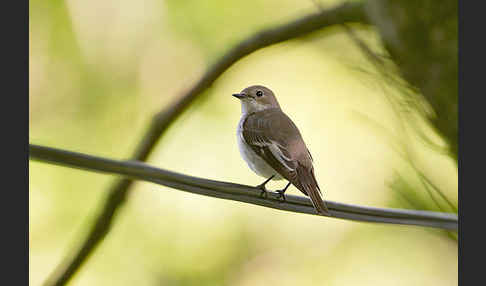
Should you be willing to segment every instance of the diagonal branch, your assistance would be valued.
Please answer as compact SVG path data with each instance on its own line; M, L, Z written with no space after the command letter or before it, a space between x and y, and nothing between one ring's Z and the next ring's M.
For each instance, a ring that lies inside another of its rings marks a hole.
M146 161L156 144L170 125L185 111L196 98L200 96L230 67L239 60L257 50L285 41L302 36L326 27L347 23L356 22L365 24L369 23L361 3L346 3L333 9L323 11L302 18L275 28L268 29L261 31L241 42L225 54L221 59L211 66L198 82L164 110L155 115L152 122L132 156L132 160ZM48 278L44 285L63 285L68 282L95 248L103 239L109 231L116 212L126 199L128 191L132 183L130 179L126 178L118 181L111 187L94 224L90 229L87 237L78 250L71 256L66 257L56 269Z
M131 161L121 161L93 156L79 153L35 145L29 145L29 155L30 159L69 167L120 175L133 179L146 181L193 193L225 199L238 201L288 211L318 215L308 198L300 196L286 195L286 201L279 200L277 193L271 192L267 199L260 197L260 188L194 177L156 168L141 162ZM327 201L332 217L341 219L361 221L424 226L457 231L458 227L458 219L456 214L426 211L367 207L345 204Z

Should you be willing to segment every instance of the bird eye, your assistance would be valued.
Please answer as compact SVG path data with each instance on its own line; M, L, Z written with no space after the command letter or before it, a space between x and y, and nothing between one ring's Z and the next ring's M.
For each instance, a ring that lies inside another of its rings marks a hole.
M257 97L259 97L263 96L263 91L259 90L256 92Z

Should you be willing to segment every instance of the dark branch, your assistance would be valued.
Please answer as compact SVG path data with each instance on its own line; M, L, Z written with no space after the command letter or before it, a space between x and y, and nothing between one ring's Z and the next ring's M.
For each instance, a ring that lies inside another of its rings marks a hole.
M35 145L29 145L30 159L76 168L120 175L133 179L147 181L185 191L198 194L259 205L277 209L317 215L309 199L301 196L287 195L285 203L278 199L278 193L270 192L266 200L259 195L261 190L255 187L194 177L156 168L141 162L131 161L121 161L109 159L73 152ZM333 218L361 221L424 226L457 231L458 225L457 215L450 213L444 213L414 210L392 209L357 206L326 201Z
M365 24L369 23L361 3L346 3L335 8L305 17L281 26L261 31L238 44L224 55L221 59L211 66L198 82L167 108L156 115L135 151L132 157L133 160L146 161L151 152L169 126L206 90L230 67L239 60L257 50L288 40L311 33L322 28L340 24L356 22ZM109 231L114 216L116 212L126 199L129 188L133 182L127 178L115 182L109 192L95 223L91 228L86 239L72 257L66 257L48 279L44 285L63 285L72 277L89 255L102 240Z

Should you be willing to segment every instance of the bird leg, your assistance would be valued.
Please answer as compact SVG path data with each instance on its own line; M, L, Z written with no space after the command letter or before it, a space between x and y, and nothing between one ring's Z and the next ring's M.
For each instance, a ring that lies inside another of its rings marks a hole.
M278 193L277 199L279 199L281 196L283 199L283 201L286 201L285 194L286 191L289 186L290 186L291 182L289 182L284 189L275 191Z
M265 186L275 175L273 175L261 184L256 186L257 189L258 187L261 191L260 196L263 197L267 198L267 190Z

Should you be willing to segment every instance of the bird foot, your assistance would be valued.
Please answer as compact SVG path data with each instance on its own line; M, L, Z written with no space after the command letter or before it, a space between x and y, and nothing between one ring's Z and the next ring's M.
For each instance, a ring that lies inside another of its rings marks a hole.
M278 192L277 199L278 199L282 198L282 202L286 202L285 191L286 190L276 190L277 194Z
M261 190L260 195L260 197L267 199L268 197L268 192L265 186L265 184L261 184L255 187Z
M273 175L261 184L255 187L261 190L260 197L262 197L266 199L268 198L268 192L265 186L275 175Z

